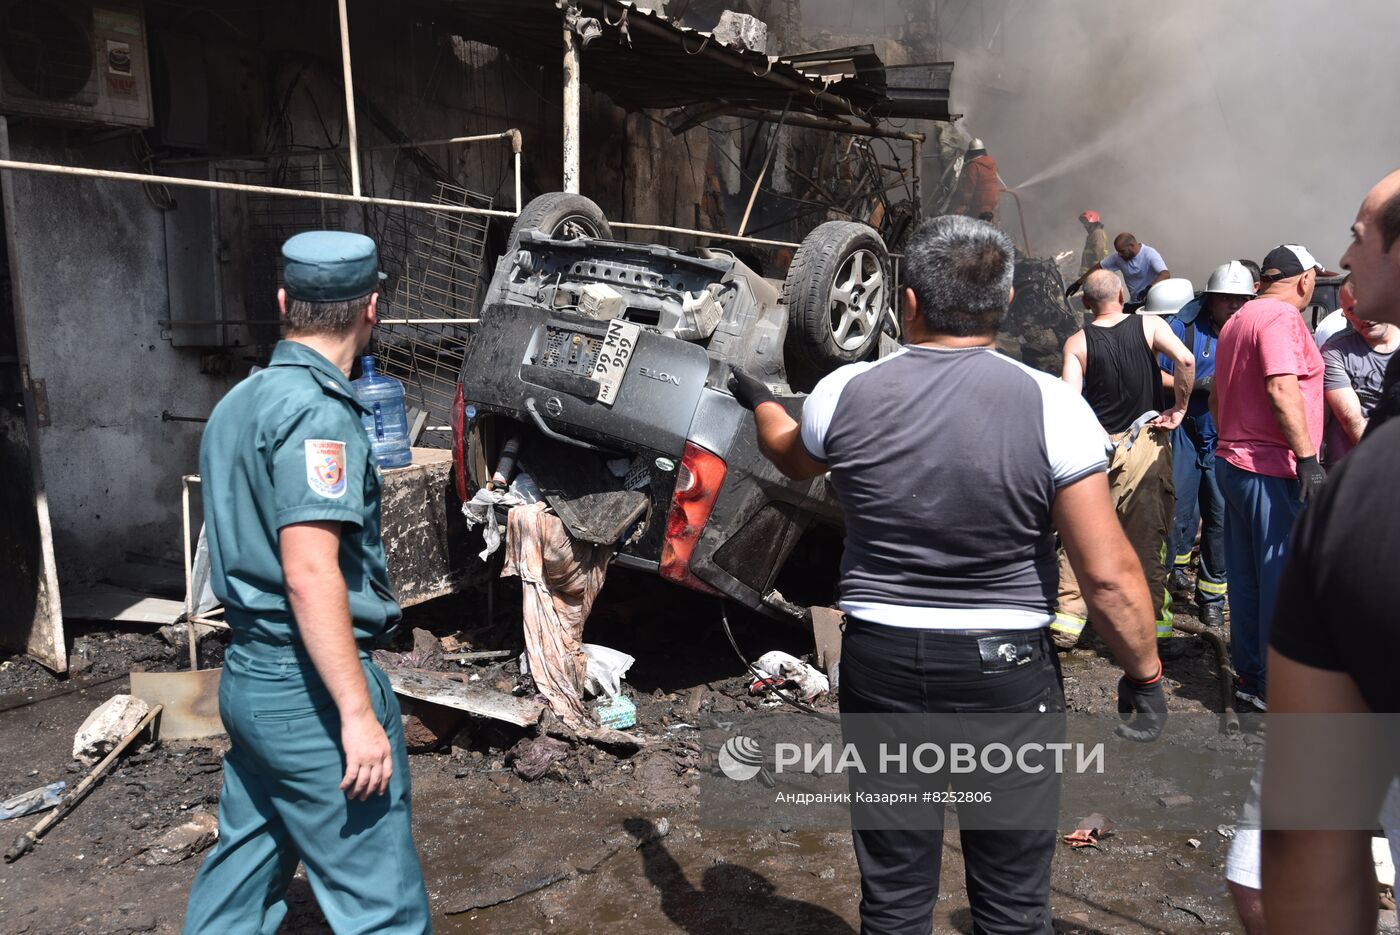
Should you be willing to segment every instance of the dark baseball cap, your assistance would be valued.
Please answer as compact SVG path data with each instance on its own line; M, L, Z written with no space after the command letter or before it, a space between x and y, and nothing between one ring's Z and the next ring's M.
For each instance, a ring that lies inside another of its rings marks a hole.
M1285 244L1272 249L1267 255L1261 265L1261 276L1264 281L1274 282L1298 276L1310 269L1314 269L1321 273L1326 272L1324 268L1305 247L1295 244Z

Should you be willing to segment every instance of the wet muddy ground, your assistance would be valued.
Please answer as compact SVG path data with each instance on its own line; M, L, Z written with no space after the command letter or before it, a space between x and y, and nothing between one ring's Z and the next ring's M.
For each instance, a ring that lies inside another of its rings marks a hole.
M525 732L490 722L470 719L435 751L412 755L415 830L438 932L507 933L833 933L856 932L859 883L847 832L707 830L698 806L701 759L690 725L754 709L776 718L805 717L789 708L769 708L746 692L748 682L723 633L714 601L620 574L604 590L586 638L635 655L626 690L638 705L638 731L649 743L632 757L577 744L541 778L527 783L506 764L506 753ZM33 934L178 932L188 890L203 854L169 866L147 866L145 851L159 834L188 820L192 811L218 809L220 742L154 745L128 757L28 857L0 868L0 931ZM1239 932L1222 880L1227 840L1211 827L1192 834L1119 832L1094 849L1074 850L1062 845L1056 855L1052 904L1058 933ZM78 631L84 672L58 680L21 657L0 661L0 798L61 778L75 784L82 774L70 758L73 733L93 706L128 687L121 675L134 664L151 670L180 668L187 651L148 630L89 629ZM409 611L409 624L464 639L474 648L520 648L511 600L502 587L494 626L486 626L481 600L441 601ZM1167 663L1173 712L1208 712L1219 704L1213 657L1202 641L1191 638L1182 657ZM1118 670L1093 650L1079 650L1063 659L1070 710L1113 711ZM957 838L948 836L936 931L971 932ZM758 619L734 619L737 640L751 659L772 648L809 653L810 637ZM286 932L326 931L303 876L292 886ZM518 674L513 661L477 668L483 684L509 686ZM37 816L0 823L0 843L8 846ZM216 639L201 644L205 662L216 665L221 651Z

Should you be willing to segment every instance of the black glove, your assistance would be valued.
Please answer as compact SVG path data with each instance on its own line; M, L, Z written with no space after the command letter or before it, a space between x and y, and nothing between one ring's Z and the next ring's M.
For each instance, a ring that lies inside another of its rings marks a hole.
M1163 732L1168 714L1167 702L1162 686L1162 674L1159 661L1159 672L1155 678L1146 683L1133 679L1125 674L1120 680L1118 690L1118 710L1124 722L1116 728L1116 734L1131 741L1145 743L1155 741ZM1128 715L1134 713L1138 715L1130 721Z
M733 368L728 379L728 387L735 398L740 404L751 410L756 410L758 406L765 402L776 402L775 396L765 383L741 369Z
M1066 299L1071 297L1079 290L1081 283L1080 281L1074 281L1066 290L1065 295Z
M1301 502L1306 503L1316 496L1321 490L1325 482L1326 474L1316 456L1297 458L1297 473L1300 487L1299 498Z

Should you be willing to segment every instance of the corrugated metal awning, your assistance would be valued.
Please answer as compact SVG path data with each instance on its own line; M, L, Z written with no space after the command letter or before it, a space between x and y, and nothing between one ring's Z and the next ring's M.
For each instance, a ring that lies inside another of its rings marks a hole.
M579 0L583 15L599 19L603 33L589 42L580 55L582 81L627 109L669 109L722 102L738 107L783 110L790 98L792 111L875 122L885 117L949 120L950 63L889 69L869 45L783 57L724 46L711 33L680 26L627 0ZM554 0L439 0L431 6L463 29L465 36L545 64L558 63L562 54L562 14Z

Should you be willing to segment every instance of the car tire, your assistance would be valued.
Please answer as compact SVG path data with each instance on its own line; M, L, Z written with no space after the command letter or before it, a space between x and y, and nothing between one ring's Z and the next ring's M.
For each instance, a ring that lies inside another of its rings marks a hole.
M793 258L781 293L789 321L786 344L788 370L804 383L813 382L841 365L872 358L877 352L881 330L888 316L894 288L888 252L879 234L868 225L847 221L831 221L818 226L802 241Z
M574 193L554 192L541 195L531 200L520 213L512 227L508 243L508 254L514 253L518 246L520 234L528 230L538 231L554 239L572 239L583 237L608 240L612 238L612 233L604 212L590 199Z

